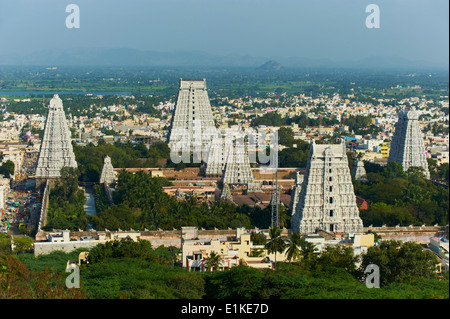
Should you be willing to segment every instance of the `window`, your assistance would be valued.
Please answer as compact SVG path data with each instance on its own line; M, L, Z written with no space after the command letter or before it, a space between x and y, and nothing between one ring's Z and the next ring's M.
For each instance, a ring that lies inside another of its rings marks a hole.
M333 197L330 197L329 199L329 203L332 204L333 202Z
M330 192L332 192L332 190L333 186L330 186L329 189Z
M332 169L329 169L329 173L332 173Z
M329 181L331 182L332 181L332 177L329 177Z
M334 215L334 210L330 210L329 215L331 217L335 216Z

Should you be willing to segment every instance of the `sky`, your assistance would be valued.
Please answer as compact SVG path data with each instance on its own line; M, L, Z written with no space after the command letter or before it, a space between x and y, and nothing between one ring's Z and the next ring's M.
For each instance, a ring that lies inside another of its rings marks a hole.
M397 56L412 60L421 60L448 65L449 55L449 0L443 0L219 0L37 0L0 0L0 54L17 54L52 49L91 48L118 48L123 47L164 52L197 51L219 55L231 54L272 57L300 57L338 61L367 58L373 56ZM80 28L66 28L66 6L72 3L78 5L80 12ZM367 13L365 8L370 4L377 4L380 10L380 28L366 28Z

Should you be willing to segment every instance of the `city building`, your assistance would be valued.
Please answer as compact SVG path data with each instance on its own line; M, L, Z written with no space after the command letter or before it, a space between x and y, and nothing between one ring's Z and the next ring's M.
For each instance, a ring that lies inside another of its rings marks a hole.
M10 179L8 178L6 178L2 175L0 175L0 211L4 209L5 209L5 204L8 198L8 194L10 190Z

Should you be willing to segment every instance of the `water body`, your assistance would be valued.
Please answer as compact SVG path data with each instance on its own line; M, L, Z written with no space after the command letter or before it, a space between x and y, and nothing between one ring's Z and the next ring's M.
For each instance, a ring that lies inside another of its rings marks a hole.
M89 186L87 186L83 189L85 190L86 201L84 206L85 212L86 210L87 215L96 215L95 200L93 192L93 188Z

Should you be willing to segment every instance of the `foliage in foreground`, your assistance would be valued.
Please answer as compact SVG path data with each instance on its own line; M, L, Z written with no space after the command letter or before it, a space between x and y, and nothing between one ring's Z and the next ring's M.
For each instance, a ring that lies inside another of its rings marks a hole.
M416 243L383 242L379 247L370 248L367 254L362 257L362 265L358 270L353 263L359 259L354 257L351 249L343 247L330 247L320 254L306 247L300 262L278 262L275 270L259 270L245 266L234 267L227 271L191 272L177 266L173 260L179 250L172 248L160 247L153 249L148 241L136 242L123 240L117 242L99 245L90 250L90 263L81 265L81 289L76 289L80 295L68 294L69 289L62 288L66 262L78 256L79 251L68 254L60 252L35 257L30 254L19 254L23 264L16 258L9 268L27 280L27 283L20 281L13 286L20 294L0 288L5 297L18 298L25 296L32 298L41 297L35 292L43 286L55 287L53 295L41 295L48 298L70 298L81 297L99 299L131 298L136 299L286 299L414 299L437 298L449 298L449 288L448 273L439 280L434 272L434 259ZM367 263L375 263L380 266L381 278L381 288L367 288L364 282L363 269ZM5 271L0 274L4 285ZM386 275L388 268L392 270L390 276ZM385 264L382 260L390 260L390 264ZM24 292L25 287L31 291Z

